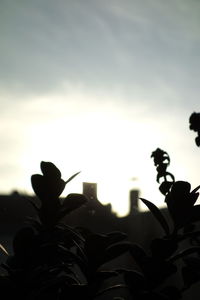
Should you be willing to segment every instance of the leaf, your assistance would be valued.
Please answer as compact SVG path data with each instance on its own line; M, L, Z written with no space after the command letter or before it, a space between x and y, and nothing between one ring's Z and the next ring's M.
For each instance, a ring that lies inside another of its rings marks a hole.
M113 244L110 246L106 248L105 255L105 260L107 261L115 258L119 256L125 252L129 251L132 244L133 243L126 241L128 242L124 242Z
M10 255L9 254L2 244L0 244L0 248L6 255Z
M191 193L195 193L200 189L200 185L196 187Z
M102 234L90 234L86 239L85 246L85 250L89 259L97 258L97 256L102 256L103 253L108 246L107 239L106 235Z
M168 239L156 238L157 239L153 239L151 243L151 251L153 256L155 257L164 259L169 257L177 250L178 246L176 240L172 239Z
M61 173L59 169L52 163L50 162L46 162L42 161L40 165L42 173L44 174L44 176L55 178L56 178L60 179L61 177Z
M62 259L65 259L66 258L68 262L73 261L71 262L75 262L79 264L79 266L83 266L85 269L85 261L78 255L69 250L65 247L61 245L58 245L58 247L60 251Z
M87 198L82 194L74 193L70 193L65 199L63 203L62 208L59 214L59 216L60 218L65 216L65 215L78 208L87 202Z
M145 283L145 279L142 273L139 272L135 270L124 270L123 272L125 281L129 288L130 289L134 292L135 292L141 289L144 289Z
M29 202L38 213L40 210L40 208L30 199L29 198Z
M191 214L189 222L195 222L200 220L200 205L196 205L192 207Z
M191 268L187 266L186 266L182 268L182 276L184 283L184 287L187 288L192 287L190 286L196 283L200 280L200 273L198 271Z
M164 231L165 231L166 235L169 235L169 227L167 222L159 209L151 202L142 198L140 198L144 204L148 207L151 212L160 224Z
M54 177L56 178L54 178L50 176L44 176L39 174L35 174L31 176L31 181L33 189L35 193L42 202L46 201L46 199L53 198L58 198L59 196L63 191L65 187L65 182L60 178Z
M72 237L74 237L72 238L78 241L80 240L80 241L84 242L85 240L81 233L79 231L72 227L66 224L63 223L56 226L56 228L58 228L60 230L64 230L67 234L68 235Z
M97 291L96 296L95 294L95 299L107 292L112 291L112 295L113 294L115 289L125 289L128 287L125 284L121 283L117 284L114 284L101 289ZM125 300L125 298L119 297L115 297L112 299L121 300ZM106 299L104 298L108 299L107 297L103 298L105 297L99 297L102 299ZM115 292L117 296L118 294L119 296L119 292Z
M67 184L69 182L78 175L81 171L80 171L76 173L69 178L68 178L66 182L65 180L65 184Z
M107 235L107 236L109 239L110 243L116 243L121 241L125 239L126 237L127 239L127 234L124 233L119 231L112 231L114 232L109 232Z
M23 228L22 228L16 233L14 238L13 241L13 249L15 254L21 257L25 257L28 253L31 247L33 249L35 245L35 234L33 228L29 227L25 227Z
M136 261L140 266L142 264L146 261L147 257L147 256L144 250L140 245L136 244L132 244L129 250L131 255Z
M45 193L44 183L44 179L42 175L38 174L35 174L31 176L31 181L32 187L35 193L39 198L43 196Z
M98 279L102 280L109 279L109 278L118 276L120 274L115 270L100 270L96 272L95 277Z
M168 286L164 287L161 291L161 293L165 295L168 298L166 299L175 300L182 299L182 294L181 290L180 290L175 286Z
M41 222L40 221L40 220L35 219L37 218L27 216L26 219L26 224L33 226L36 230L40 231L42 226Z
M200 272L200 258L198 257L192 256L188 256L183 259L185 264L192 269L197 271Z
M177 261L176 260L184 257L191 254L196 253L200 253L200 247L198 246L193 246L195 247L191 247L184 250L180 252L176 255L175 255L168 260L171 262Z

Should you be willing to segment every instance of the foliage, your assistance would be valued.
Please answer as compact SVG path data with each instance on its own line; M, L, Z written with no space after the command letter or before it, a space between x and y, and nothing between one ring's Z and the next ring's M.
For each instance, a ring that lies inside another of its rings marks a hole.
M98 234L85 228L66 225L63 219L68 214L86 204L88 200L83 194L69 194L62 202L60 197L65 187L79 172L71 176L68 180L64 181L60 171L53 163L43 161L40 166L42 174L35 174L31 176L32 187L39 201L40 205L35 202L31 202L37 214L37 218L30 221L29 225L19 230L13 238L13 254L9 255L3 245L0 245L0 250L7 255L7 259L1 266L0 287L5 299L11 299L15 297L32 300L49 299L109 299L168 299L181 299L185 290L200 280L200 244L199 239L200 231L196 230L196 224L200 219L200 206L195 204L198 198L200 186L192 190L190 183L182 181L175 181L174 175L167 171L170 162L170 158L167 152L157 148L152 154L157 172L157 182L162 181L159 188L161 192L165 197L165 202L171 219L170 223L155 204L145 199L141 199L151 212L163 230L163 235L152 240L148 251L144 250L141 246L130 241L125 233L118 231L105 234ZM105 266L127 252L133 258L134 264L130 260L130 268L105 268ZM194 113L190 118L190 128L198 132L200 127L199 114ZM169 280L181 273L181 285L175 280ZM126 291L126 296L119 296L121 290ZM200 145L197 137L196 144Z
M169 172L167 172L167 167L169 166L170 162L170 158L167 152L162 150L159 148L158 148L153 152L152 152L151 156L154 160L154 164L158 173L157 176L157 182L160 183L161 178L165 180L160 184L159 190L165 195L167 194L169 190L173 183L174 183L175 179L174 175ZM170 180L167 179L169 178Z
M190 127L190 129L195 131L195 133L196 131L198 135L195 139L196 145L199 146L200 146L200 113L193 112L195 113L192 113L189 119L190 125L189 129Z

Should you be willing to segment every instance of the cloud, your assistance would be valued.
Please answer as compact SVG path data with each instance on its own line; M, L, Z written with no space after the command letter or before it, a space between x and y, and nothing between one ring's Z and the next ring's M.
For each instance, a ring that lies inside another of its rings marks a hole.
M98 2L84 1L84 6L81 1L60 1L55 5L54 1L42 2L35 1L26 3L18 2L3 2L1 26L1 52L2 62L0 87L14 90L23 90L29 93L39 94L52 91L63 86L64 82L80 84L84 85L88 88L97 88L107 91L118 86L124 89L133 90L136 84L142 88L156 89L161 82L182 91L186 85L191 86L197 91L197 77L199 66L197 55L199 46L199 39L198 35L199 23L197 11L199 6L194 0L189 6L186 1L169 1L166 5L166 1L124 1L122 5L120 1Z

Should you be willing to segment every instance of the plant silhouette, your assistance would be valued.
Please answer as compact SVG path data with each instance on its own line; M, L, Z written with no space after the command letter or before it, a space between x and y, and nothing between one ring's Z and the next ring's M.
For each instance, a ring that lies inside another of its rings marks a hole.
M152 152L151 156L154 160L154 164L158 173L157 176L157 182L160 183L161 178L165 180L160 184L159 190L160 190L162 194L166 195L172 185L175 180L175 179L174 175L168 172L167 171L167 167L169 166L170 162L170 158L167 152L164 151L159 148L156 149L156 150ZM170 178L170 180L167 179Z
M197 136L195 139L196 144L199 148L200 144L200 113L193 112L190 117L189 119L190 125L190 129L195 131L195 133L196 131L198 135Z
M47 228L53 226L58 223L60 219L73 210L77 209L87 201L86 197L80 194L69 194L65 199L63 203L60 202L59 197L63 191L67 183L71 181L74 177L78 175L80 172L77 173L72 176L65 182L61 177L61 172L53 163L49 162L41 162L41 170L44 175L37 174L31 175L31 181L33 189L35 193L39 199L41 203L40 207L37 207L32 201L32 204L37 211L42 226Z
M143 198L139 199L147 206L162 229L164 234L153 239L150 243L149 249L143 249L140 245L129 240L128 235L120 231L107 232L106 234L100 234L86 228L66 225L64 220L67 215L84 205L89 201L83 194L70 194L63 200L59 199L65 187L79 172L73 175L67 180L63 180L60 170L51 162L42 161L40 165L42 174L35 174L31 176L32 187L37 197L37 201L30 201L36 212L36 218L29 219L29 223L15 234L13 240L13 254L9 254L3 245L0 245L0 250L7 255L6 261L1 264L0 284L1 294L5 299L19 298L23 300L60 299L86 299L90 300L99 299L143 300L148 299L162 300L173 299L181 299L187 289L191 288L194 283L200 281L200 244L199 239L200 231L196 229L196 225L200 219L200 205L195 205L198 200L200 185L192 190L189 182L183 181L175 181L175 177L167 171L170 161L169 155L164 151L158 148L151 154L157 171L157 182L162 182L159 188L165 199L166 208L171 219L170 223L158 207L150 201ZM128 267L121 267L117 265L119 257L128 253L131 259ZM196 121L200 117L193 114L190 128L200 133ZM181 275L181 285L171 278L180 278ZM115 260L115 265L109 264Z

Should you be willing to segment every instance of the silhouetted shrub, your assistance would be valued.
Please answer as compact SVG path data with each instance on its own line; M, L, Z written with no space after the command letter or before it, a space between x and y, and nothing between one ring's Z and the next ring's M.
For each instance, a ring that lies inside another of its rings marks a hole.
M195 140L197 146L200 146L200 113L199 113L193 112L195 113L192 113L189 119L190 125L190 129L195 131L195 133L196 131L198 135Z
M18 231L13 239L13 254L9 255L2 244L0 249L9 256L1 266L0 286L1 294L6 300L15 298L32 300L49 299L55 300L60 299L139 299L181 299L184 291L200 280L200 244L199 239L200 231L196 230L196 222L200 220L200 206L195 204L199 195L198 191L200 186L191 191L190 183L182 181L175 181L175 177L167 171L170 161L169 155L164 151L158 148L151 154L158 173L157 178L158 183L163 180L159 188L161 192L165 197L165 203L172 221L170 225L159 208L154 205L151 201L141 198L142 202L146 205L160 225L163 230L163 235L152 240L148 252L139 245L129 241L126 234L120 231L110 232L106 234L98 234L82 227L73 227L65 224L62 219L72 211L78 209L89 200L82 194L69 194L62 202L59 198L65 187L79 173L75 174L65 181L62 178L60 170L51 162L41 162L41 168L42 174L34 174L31 178L32 187L40 203L31 202L37 214L36 219L31 219L28 225ZM105 268L104 266L121 255L128 252L138 267L130 264L130 268ZM200 132L199 114L194 113L190 118L190 129ZM175 280L170 281L170 277L181 274L181 285ZM197 138L195 144L200 145ZM121 297L121 290L125 291ZM187 243L187 247L183 246Z

